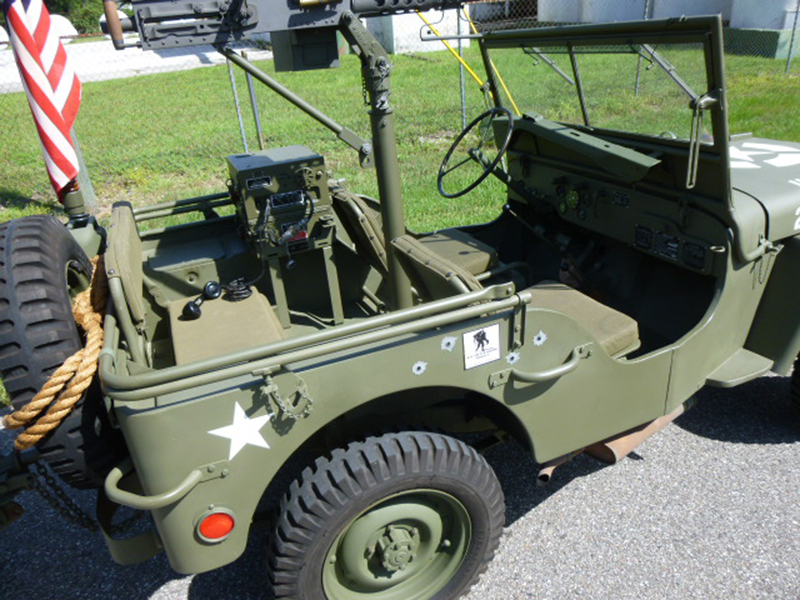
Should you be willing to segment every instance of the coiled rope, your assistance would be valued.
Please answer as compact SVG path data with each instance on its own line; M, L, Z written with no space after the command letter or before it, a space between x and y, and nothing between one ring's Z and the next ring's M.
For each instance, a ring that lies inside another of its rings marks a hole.
M57 427L71 412L91 383L98 367L98 360L104 339L103 323L108 287L103 256L92 258L94 268L90 287L76 296L72 309L75 320L86 334L84 347L73 354L55 371L36 396L26 405L3 419L3 425L9 429L27 428L19 433L15 441L15 449L22 450L32 447Z

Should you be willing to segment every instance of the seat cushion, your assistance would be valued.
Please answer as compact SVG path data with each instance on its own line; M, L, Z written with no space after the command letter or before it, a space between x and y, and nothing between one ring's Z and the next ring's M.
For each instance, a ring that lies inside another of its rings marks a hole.
M612 357L634 349L639 345L638 324L634 319L589 297L573 288L560 283L548 283L539 284L526 290L532 293L531 307L548 309L562 313L580 322Z
M202 314L197 320L187 320L182 317L183 308L190 299L185 299L172 302L169 307L169 313L175 360L176 364L184 364L251 349L277 341L285 338L285 332L267 298L255 290L251 297L237 302L226 301L221 298L203 302L201 306Z
M469 272L473 275L478 275L494 268L499 264L496 249L478 240L469 234L457 229L447 229L424 236L418 239L429 251Z

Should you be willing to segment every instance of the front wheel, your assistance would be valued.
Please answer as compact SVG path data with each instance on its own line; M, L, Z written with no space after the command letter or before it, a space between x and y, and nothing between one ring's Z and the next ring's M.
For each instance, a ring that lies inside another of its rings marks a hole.
M284 497L271 551L269 567L276 597L309 600L450 600L460 597L475 583L492 558L499 543L504 520L504 501L500 485L491 467L474 449L449 436L420 432L407 432L374 437L333 452L330 459L318 459L313 468L306 469Z

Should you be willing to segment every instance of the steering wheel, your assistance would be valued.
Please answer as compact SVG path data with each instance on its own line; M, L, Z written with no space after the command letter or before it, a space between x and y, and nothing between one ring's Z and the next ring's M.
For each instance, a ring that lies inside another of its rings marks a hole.
M513 130L513 118L511 112L504 107L493 107L480 115L464 128L447 151L440 168L437 180L438 190L441 195L447 198L457 198L472 190L484 180L494 169L500 161L505 153L509 144ZM472 162L476 163L482 172L468 185L459 191L451 193L444 190L444 178L466 164ZM509 124L507 133L500 147L495 146L493 122L500 117L507 118ZM469 147L466 151L467 157L453 166L448 168L448 164L457 148L461 145L464 140ZM489 157L484 155L483 148L491 150ZM497 154L491 159L491 152L496 150Z

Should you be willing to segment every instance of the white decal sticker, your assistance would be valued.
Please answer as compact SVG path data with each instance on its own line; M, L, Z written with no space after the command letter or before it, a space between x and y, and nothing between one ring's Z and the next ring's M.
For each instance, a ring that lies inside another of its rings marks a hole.
M490 326L469 332L463 334L464 358L465 370L469 369L501 359L500 348L500 324L495 324Z
M412 366L412 370L413 374L419 376L423 374L427 370L428 363L422 361L418 361Z
M800 148L774 144L751 142L745 142L739 147L734 146L730 147L731 168L738 169L760 169L761 165L757 161L779 168L800 165Z
M785 153L777 155L776 157L765 161L766 163L779 168L800 165L800 152L792 154Z
M519 361L520 357L520 353L512 351L506 356L506 360L509 365L512 365Z
M800 187L800 178L796 179L789 180L789 183L796 186Z
M800 207L798 207L795 213L796 216L799 218L795 221L794 230L800 230Z
M229 439L230 441L229 460L232 460L247 444L267 449L271 448L261 434L260 430L271 418L270 414L253 418L248 418L244 410L237 402L234 407L233 423L231 425L208 431L209 434Z
M442 339L441 348L443 351L452 352L457 342L457 338L455 337L449 336Z
M761 167L753 162L737 161L731 161L731 168L736 169L760 169Z
M542 346L547 340L548 338L546 334L542 331L540 329L540 332L534 337L533 341L534 345L538 347Z

